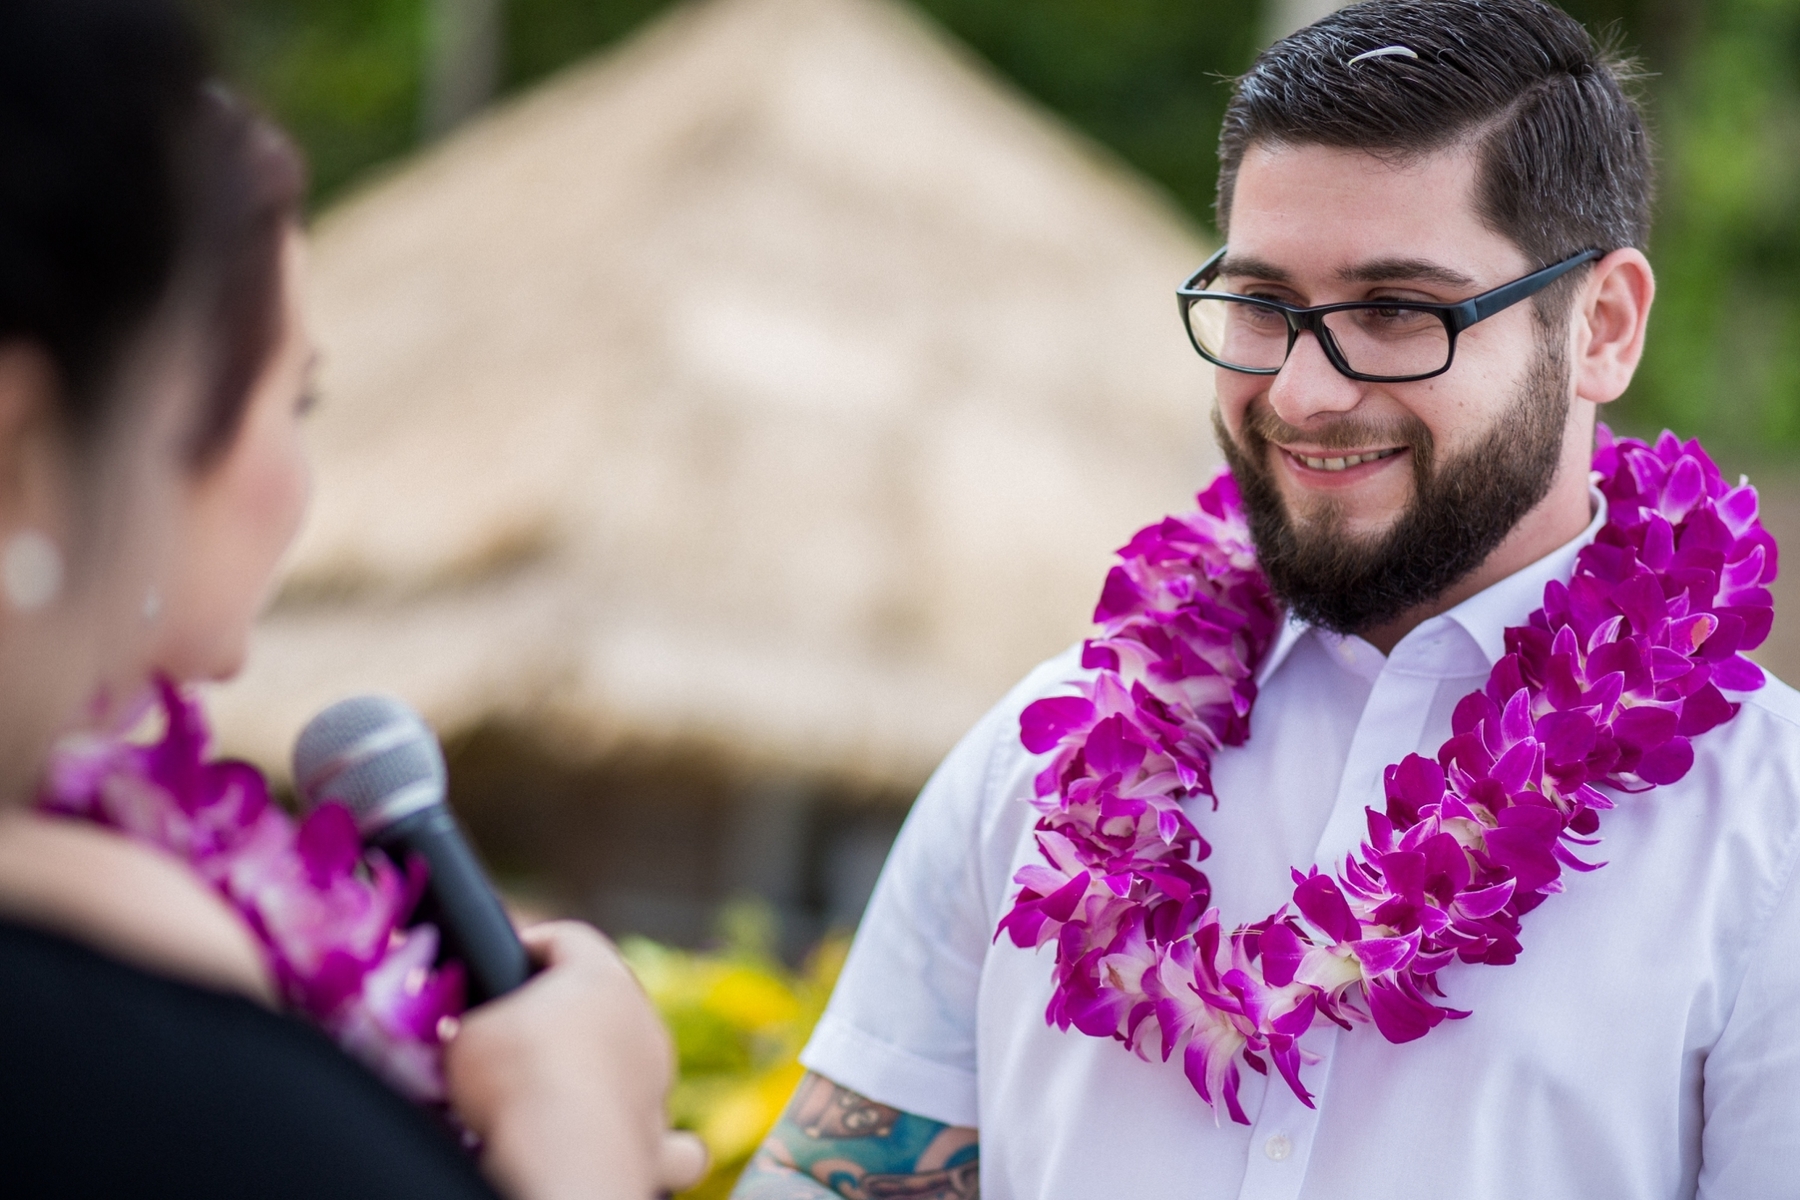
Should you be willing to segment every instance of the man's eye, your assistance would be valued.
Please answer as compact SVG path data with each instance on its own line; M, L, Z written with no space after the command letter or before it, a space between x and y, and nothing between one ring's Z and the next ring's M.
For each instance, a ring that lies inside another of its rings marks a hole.
M1414 309L1397 307L1377 307L1359 310L1363 323L1372 327L1391 329L1399 329L1434 322L1435 318L1430 314Z
M1256 305L1239 305L1236 319L1248 327L1258 329L1279 327L1285 329L1286 320L1283 314L1276 310Z

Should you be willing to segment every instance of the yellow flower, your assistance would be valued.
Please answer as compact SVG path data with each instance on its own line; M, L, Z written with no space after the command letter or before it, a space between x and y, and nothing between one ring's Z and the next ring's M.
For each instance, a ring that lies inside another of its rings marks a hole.
M804 1072L796 1058L824 1007L847 952L848 938L834 935L821 942L798 973L787 968L770 951L772 923L765 911L741 907L726 916L727 946L718 952L688 952L641 939L628 939L620 947L674 1036L682 1071L670 1103L676 1124L697 1131L706 1142L714 1165L706 1180L681 1196L683 1200L721 1200L728 1195L739 1173L780 1115Z
M803 1007L792 981L780 977L768 970L739 965L728 968L713 980L705 1000L706 1006L743 1029L761 1032L792 1025L802 1014Z

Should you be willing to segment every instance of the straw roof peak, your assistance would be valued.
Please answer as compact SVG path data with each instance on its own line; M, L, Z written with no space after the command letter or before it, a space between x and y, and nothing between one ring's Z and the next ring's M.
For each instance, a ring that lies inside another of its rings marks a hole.
M1022 671L1081 634L1109 551L1138 525L1185 501L1217 461L1206 439L1206 379L1175 322L1168 292L1205 250L1156 193L1006 87L916 15L889 0L714 0L680 9L616 52L568 71L358 191L317 223L311 305L327 361L315 430L319 497L281 599L259 628L249 674L218 696L227 744L273 766L310 710L350 690L380 688L413 698L446 733L489 719L546 723L608 739L697 738L801 769L847 772L888 784L917 780L956 735Z

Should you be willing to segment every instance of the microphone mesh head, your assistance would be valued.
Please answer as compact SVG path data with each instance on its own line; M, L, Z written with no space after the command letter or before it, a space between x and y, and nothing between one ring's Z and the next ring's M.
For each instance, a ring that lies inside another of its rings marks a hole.
M318 713L301 732L293 751L293 773L298 796L307 811L334 800L350 809L365 834L375 833L412 812L443 802L448 774L438 740L420 716L405 703L389 696L369 695L341 700Z

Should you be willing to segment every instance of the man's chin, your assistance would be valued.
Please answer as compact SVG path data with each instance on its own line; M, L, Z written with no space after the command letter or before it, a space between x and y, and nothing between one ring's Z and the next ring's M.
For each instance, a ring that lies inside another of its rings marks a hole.
M1401 503L1383 511L1365 513L1356 511L1340 498L1309 495L1295 496L1282 487L1281 498L1284 520L1297 541L1310 547L1332 545L1340 550L1371 551L1389 537L1406 512L1405 504Z
M1396 478L1369 479L1360 487L1322 489L1308 486L1279 464L1271 474L1287 520L1296 530L1317 531L1363 543L1373 543L1394 530L1416 499L1411 471L1399 471Z

